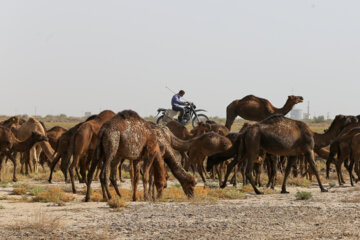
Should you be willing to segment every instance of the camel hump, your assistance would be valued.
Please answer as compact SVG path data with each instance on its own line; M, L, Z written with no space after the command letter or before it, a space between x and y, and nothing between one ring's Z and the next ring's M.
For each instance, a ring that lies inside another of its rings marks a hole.
M120 112L116 115L122 119L133 119L140 120L141 118L135 111L131 110L124 110Z
M260 122L263 123L271 123L278 122L282 121L286 119L287 120L291 120L287 118L284 115L280 114L274 114L270 116L262 121Z
M34 117L29 117L28 122L31 123L37 123L38 119L37 121Z

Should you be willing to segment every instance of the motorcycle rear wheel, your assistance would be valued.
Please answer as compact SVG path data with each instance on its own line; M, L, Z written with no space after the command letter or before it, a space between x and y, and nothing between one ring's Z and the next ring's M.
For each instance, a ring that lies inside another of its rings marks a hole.
M199 122L204 121L204 122L210 119L204 114L197 114L197 119L195 116L192 120L192 126L195 128Z

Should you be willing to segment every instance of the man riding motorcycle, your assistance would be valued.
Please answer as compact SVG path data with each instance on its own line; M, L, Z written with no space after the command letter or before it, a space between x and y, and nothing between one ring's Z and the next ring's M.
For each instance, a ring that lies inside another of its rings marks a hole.
M185 92L182 90L181 89L178 93L173 96L171 100L172 110L177 111L181 112L180 113L178 117L178 121L181 122L182 122L184 114L184 106L189 103L188 101L184 101L180 99L180 98L184 96Z

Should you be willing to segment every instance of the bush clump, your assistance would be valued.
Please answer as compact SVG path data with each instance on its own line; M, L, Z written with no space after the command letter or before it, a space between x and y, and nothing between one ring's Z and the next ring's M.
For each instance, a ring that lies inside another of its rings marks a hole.
M296 200L307 200L311 198L312 196L311 192L300 191L298 192L297 192L295 196L296 198Z
M37 193L33 199L33 201L38 202L52 202L56 203L63 202L68 202L74 199L74 197L72 194L68 194L63 191L62 189L54 187L52 187L48 189Z

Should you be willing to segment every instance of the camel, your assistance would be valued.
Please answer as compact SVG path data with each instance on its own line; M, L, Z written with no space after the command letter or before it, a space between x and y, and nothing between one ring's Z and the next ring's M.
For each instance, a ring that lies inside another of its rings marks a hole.
M328 163L334 162L336 167L336 170L338 178L339 185L343 185L345 182L342 175L341 170L341 164L349 158L352 158L350 162L354 163L354 157L351 157L355 155L359 152L355 149L356 145L357 147L356 140L353 146L353 137L357 140L358 136L359 133L360 135L360 128L353 128L353 129L342 134L331 144L329 158L327 162L327 178L329 174L329 167ZM353 187L352 176L352 171L350 171L350 167L347 167L349 172L351 184ZM336 161L334 157L334 156L337 154L338 155ZM358 167L358 164L356 160L355 162ZM351 147L354 146L354 148ZM357 174L359 174L358 171Z
M314 160L314 138L313 133L305 123L287 118L281 115L273 115L266 119L249 127L244 133L240 135L233 146L226 151L208 157L207 170L210 170L213 165L222 162L235 155L238 155L228 167L229 168L242 159L246 162L246 176L249 180L256 194L262 194L255 185L252 175L253 166L254 162L258 157L260 149L262 149L267 153L282 156L288 156L288 160L287 164L281 193L288 193L286 190L286 181L291 169L292 164L296 161L296 156L303 155L312 168L314 172L321 190L323 192L327 191L323 186L319 177ZM222 187L227 186L225 181Z
M110 119L115 116L115 113L109 110L105 110L100 113L93 119L82 124L75 132L71 141L71 146L73 150L73 160L69 168L69 173L72 185L73 193L76 193L76 189L74 177L74 171L80 161L80 173L83 180L86 180L86 170L91 158L94 150L96 146L97 135L101 127L104 123Z
M249 95L239 100L235 100L227 106L226 113L226 127L230 130L233 123L236 117L239 116L246 120L253 121L261 121L274 114L281 114L285 116L289 111L291 111L295 104L303 102L303 97L299 96L292 96L294 95L289 96L285 104L282 108L277 108L272 105L267 99L260 98L253 95Z
M104 123L99 132L97 144L95 153L91 163L91 167L87 176L87 191L85 200L88 201L90 197L91 182L93 174L97 166L102 162L102 168L100 174L100 180L104 199L109 199L112 197L108 188L108 182L107 171L113 160L117 161L120 159L129 159L133 164L135 172L133 176L133 201L137 200L136 192L139 176L139 162L143 160L143 177L144 199L148 201L148 185L150 168L152 165L154 170L155 184L158 192L157 197L161 197L164 188L166 184L166 171L164 161L161 155L160 148L158 144L156 134L148 122L143 119L135 112L131 110L124 110L105 123Z
M152 128L155 132L157 136L158 143L164 160L167 165L170 169L173 174L179 181L185 193L189 198L193 197L194 192L194 188L196 184L196 181L192 175L185 171L183 167L178 163L176 159L174 150L180 149L182 148L177 148L179 143L181 140L174 136L170 130L165 126L159 125L149 122Z
M0 172L1 174L2 163L4 159L4 156L6 156L12 161L14 166L13 173L13 181L15 182L17 181L16 174L16 159L14 155L14 153L18 152L22 153L24 152L28 152L32 148L34 144L44 141L48 141L47 137L37 133L33 132L31 133L30 137L23 141L18 140L11 131L11 130L4 127L0 127L0 144L1 148L0 153ZM0 182L1 180L1 175L0 177Z
M194 135L192 136L199 136L204 133L207 132L214 132L219 134L223 136L227 136L225 135L229 134L229 130L224 126L213 121L209 120L205 121L207 122L201 122L194 128L189 132L192 134Z
M58 140L62 135L64 133L68 130L64 128L59 126L56 126L46 131L46 135L49 139L50 146L54 149L56 149ZM40 163L44 168L44 164L47 163L49 167L51 167L51 163L50 162L44 153L45 152L41 152L40 157Z
M61 136L58 140L57 145L55 149L56 150L54 158L54 160L51 165L51 169L49 179L49 183L53 182L52 181L52 176L56 166L59 160L62 159L60 168L64 175L65 181L66 183L68 179L67 175L70 162L71 155L70 150L70 143L73 136L76 131L82 124L95 118L96 118L97 115L92 115L83 122L79 123L65 132Z
M352 129L359 128L360 126L360 122L358 122L352 121L352 122L344 127L330 146L330 153L328 154L323 154L325 155L320 157L324 157L322 158L327 159L326 166L326 178L329 178L330 166L330 164L334 162L334 157L337 153L338 145L341 140L341 138L349 133ZM340 173L341 179L343 179L342 176L341 171Z
M27 121L22 124L18 129L12 129L12 130L17 138L21 141L25 140L30 136L32 132L35 132L44 136L46 136L46 133L44 128L40 122L31 116ZM33 158L35 172L37 172L37 165L39 162L39 156L41 152L41 149L45 153L49 160L51 161L53 160L52 156L54 152L48 141L43 141L34 145L30 150L31 154L30 156ZM41 147L40 151L37 150L37 146Z

